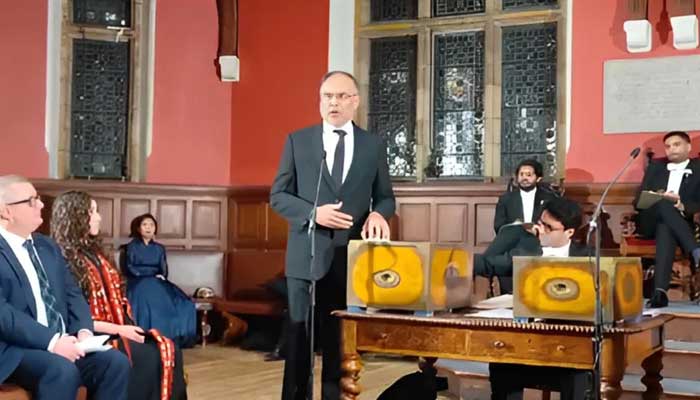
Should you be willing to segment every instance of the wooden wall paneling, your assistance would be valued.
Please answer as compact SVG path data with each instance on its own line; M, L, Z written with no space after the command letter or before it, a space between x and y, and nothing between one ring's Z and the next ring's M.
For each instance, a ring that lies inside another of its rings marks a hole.
M485 199L480 199L472 204L476 220L473 227L474 239L470 244L478 248L483 248L485 249L495 236L495 232L493 228L493 220L494 222L496 203L494 202L486 202Z
M285 250L260 251L255 249L237 249L229 254L231 259L228 265L226 288L227 299L263 299L267 298L272 299L278 297L271 291L265 287L274 280L284 276L284 264Z
M155 216L158 222L158 239L185 239L187 231L187 200L158 200L155 207L157 211Z
M114 200L110 198L94 197L97 204L98 211L101 217L101 233L104 238L113 238L114 234L118 229L115 229L114 206Z
M399 225L401 232L399 236L399 240L406 241L430 241L433 236L433 224L431 216L432 212L433 204L429 201L425 199L408 199L404 201L397 202L397 213L399 216Z
M273 249L284 249L286 245L288 230L288 222L271 209L269 203L265 203L266 227L265 231L268 248Z
M203 201L193 200L192 205L192 239L221 239L222 210L222 206L221 202L213 201Z
M145 213L151 212L150 207L150 200L146 198L122 198L120 202L120 237L128 237L130 233L130 225L132 220L136 217Z
M235 206L235 212L233 229L234 243L234 248L262 248L261 242L263 242L265 236L263 231L264 227L264 203L257 201L246 200L244 201L236 201Z
M440 202L435 205L436 213L436 231L437 229L436 241L443 243L467 243L468 210L468 206L463 199L447 199Z

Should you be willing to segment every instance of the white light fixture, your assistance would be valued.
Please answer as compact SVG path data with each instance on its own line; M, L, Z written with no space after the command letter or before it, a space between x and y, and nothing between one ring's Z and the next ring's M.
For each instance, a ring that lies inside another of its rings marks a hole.
M627 50L631 53L647 52L651 50L652 44L652 38L651 34L652 30L652 26L648 20L644 19L645 20L631 20L625 21L623 25L627 40Z
M219 56L219 60L221 76L221 80L224 82L238 82L240 79L240 62L238 56L228 55L223 56Z
M673 33L673 44L676 49L682 50L693 49L697 48L699 43L698 32L698 19L696 15L686 15L682 16L670 17Z

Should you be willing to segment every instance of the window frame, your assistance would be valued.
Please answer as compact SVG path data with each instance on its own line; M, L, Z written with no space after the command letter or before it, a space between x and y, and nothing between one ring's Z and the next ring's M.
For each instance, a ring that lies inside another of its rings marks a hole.
M371 0L357 0L355 24L355 71L359 86L360 97L367 100L360 103L356 120L362 126L367 126L368 119L369 95L370 44L372 39L385 37L417 35L416 88L416 177L393 177L394 181L416 181L421 182L439 180L472 181L476 180L505 181L513 171L501 171L501 133L502 27L557 22L557 174L552 178L559 179L563 177L568 134L567 71L567 56L569 43L567 39L568 11L572 0L559 0L559 7L502 11L502 0L485 0L485 13L457 16L431 17L432 7L431 0L418 0L418 19L381 22L370 22ZM436 34L483 29L485 54L484 65L484 138L483 143L484 177L448 177L430 178L425 176L424 169L428 162L433 136L433 78L434 38Z

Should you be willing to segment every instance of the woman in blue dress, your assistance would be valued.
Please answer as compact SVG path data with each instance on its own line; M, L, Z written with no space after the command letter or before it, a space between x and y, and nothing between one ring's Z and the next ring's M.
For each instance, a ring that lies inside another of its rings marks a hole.
M157 220L150 214L145 214L135 218L131 224L131 240L126 247L125 265L123 271L127 278L127 293L137 324L145 329L156 328L163 334L170 338L182 347L192 346L196 341L196 316L195 305L183 291L167 279L168 271L165 248L154 240L157 230Z

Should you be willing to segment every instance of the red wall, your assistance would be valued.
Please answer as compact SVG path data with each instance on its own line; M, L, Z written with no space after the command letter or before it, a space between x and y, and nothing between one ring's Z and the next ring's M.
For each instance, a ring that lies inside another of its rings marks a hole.
M218 41L218 20L215 0L169 0L157 2L153 138L152 153L147 166L147 182L187 184L228 185L230 181L231 93L231 83L221 83L216 74L216 64Z
M0 6L0 14L3 20L0 24L0 89L0 120L2 124L0 130L0 175L13 173L35 178L46 178L48 174L48 155L44 146L45 128L46 64L47 4L45 0L1 1Z
M662 17L663 0L649 0L649 20L654 30L652 49L649 53L631 54L626 51L626 38L623 28L627 0L574 0L573 5L572 89L571 130L571 146L566 158L566 180L574 182L608 182L624 163L629 152L637 146L654 148L657 155L663 155L662 133L603 134L603 75L604 61L614 59L629 59L696 54L700 54L700 50L682 51L673 48L671 27L667 14ZM639 157L622 178L623 181L641 181L643 157ZM695 132L693 142L694 153L700 149L700 138ZM696 9L700 11L700 0L696 0Z
M318 109L318 91L320 78L326 72L328 63L328 0L312 0L264 1L240 0L239 5L240 25L239 56L241 60L241 81L233 85L231 128L231 184L270 184L275 174L286 134L293 130L322 121Z

